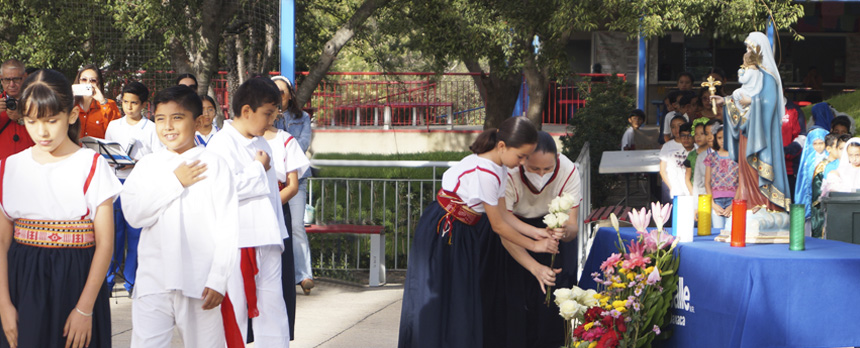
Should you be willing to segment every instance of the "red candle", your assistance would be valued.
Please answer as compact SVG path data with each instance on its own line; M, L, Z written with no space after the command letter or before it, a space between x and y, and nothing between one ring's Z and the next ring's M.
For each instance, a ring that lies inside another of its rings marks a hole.
M731 241L730 245L733 247L745 247L746 210L747 210L746 200L733 200L732 209L732 222Z

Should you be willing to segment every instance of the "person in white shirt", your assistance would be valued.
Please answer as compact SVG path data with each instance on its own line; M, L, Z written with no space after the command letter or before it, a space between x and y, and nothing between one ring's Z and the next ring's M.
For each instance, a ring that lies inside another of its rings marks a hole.
M262 136L278 115L281 94L270 79L254 78L243 83L234 94L232 108L235 115L231 122L225 122L223 128L213 136L206 148L225 159L234 177L234 183L239 199L239 234L240 262L230 279L227 292L235 310L236 324L243 340L247 337L247 319L252 318L255 345L261 347L288 347L290 338L288 316L283 296L281 254L284 249L283 239L288 238L277 182L277 173L272 167L271 155L273 150ZM227 332L228 339L232 332Z
M635 150L634 135L634 130L637 130L645 121L645 115L643 111L639 109L635 109L630 112L627 120L630 125L625 132L622 137L621 146L621 150Z
M186 347L216 347L226 345L221 310L217 309L221 305L227 290L228 279L233 271L238 257L238 200L229 168L222 158L195 145L194 138L195 120L201 113L201 100L191 89L184 86L173 86L161 91L154 97L155 111L154 120L159 138L166 147L140 160L125 182L121 198L126 217L132 225L143 229L139 246L140 265L137 271L137 281L133 294L131 347L168 347L176 326Z
M284 298L289 316L291 338L295 325L296 292L295 281L295 267L293 249L293 237L291 213L288 203L299 191L299 179L310 166L310 162L299 145L298 140L286 131L270 126L265 132L264 137L272 149L272 159L273 169L277 175L279 190L279 195L285 222L290 237L284 239L284 250L281 255L282 269L282 285Z
M207 145L211 138L219 129L214 123L214 121L217 115L217 110L216 106L218 105L213 98L207 95L202 95L203 114L197 120L195 139L197 145L205 147Z
M122 89L122 106L125 116L121 118L110 122L106 131L105 140L119 143L132 159L138 161L146 155L163 147L157 136L154 123L142 115L142 111L148 109L149 89L140 82L130 82ZM114 203L115 236L115 248L107 279L109 289L113 289L118 274L125 280L124 287L130 294L134 285L137 266L137 247L139 242L141 229L130 226L124 217L121 205L121 199L117 199ZM134 165L115 167L116 174L122 184L134 168Z
M679 131L678 139L672 139L663 146L660 152L660 175L663 181L664 193L669 194L663 197L664 202L671 202L673 196L684 196L689 194L685 180L686 169L683 164L686 159L689 152L693 150L694 146L691 134L691 124L683 122L683 116L677 116L672 120L672 124L681 123L678 127Z

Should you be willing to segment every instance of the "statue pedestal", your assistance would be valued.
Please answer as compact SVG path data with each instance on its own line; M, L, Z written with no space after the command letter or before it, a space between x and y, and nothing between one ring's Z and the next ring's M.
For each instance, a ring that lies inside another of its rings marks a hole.
M753 215L751 210L747 210L746 223L746 243L789 243L790 223L790 218L788 212L769 212L765 209L761 209ZM715 241L722 242L730 242L731 238L731 217L726 222L726 226L715 239Z

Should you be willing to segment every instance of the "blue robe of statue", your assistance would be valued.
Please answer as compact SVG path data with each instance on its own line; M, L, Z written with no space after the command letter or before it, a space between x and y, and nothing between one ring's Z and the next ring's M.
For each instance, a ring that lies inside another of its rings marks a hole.
M750 191L743 198L747 200L747 205L750 209L758 205L766 205L771 209L781 208L786 211L790 203L790 191L786 171L781 129L783 115L780 114L781 91L777 91L777 85L773 76L764 70L761 92L753 98L747 112L737 109L732 102L727 102L724 111L725 128L724 132L725 146L731 157L740 164L739 172L745 168L758 176L757 191L761 196L757 195L753 187L745 188ZM741 134L745 137L746 144L743 154L739 158L741 147ZM742 186L743 173L739 181Z

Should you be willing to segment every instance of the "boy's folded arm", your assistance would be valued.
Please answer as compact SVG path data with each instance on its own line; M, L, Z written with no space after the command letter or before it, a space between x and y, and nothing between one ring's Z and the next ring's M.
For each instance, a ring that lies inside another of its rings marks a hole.
M227 281L233 270L238 258L238 231L239 227L238 216L238 198L233 187L233 177L226 171L212 173L214 182L218 183L217 186L227 188L218 192L213 192L213 210L216 214L214 226L219 227L211 234L215 241L215 248L209 273L206 280L205 286L222 294L226 293Z
M243 168L237 173L233 174L234 186L239 200L242 200L259 196L264 196L270 194L270 189L268 185L268 179L265 168L263 166L259 161L253 161L252 163Z
M138 167L126 180L120 195L123 214L128 223L137 228L147 227L156 223L162 212L173 201L181 196L185 189L179 181L172 170L168 168L157 168L161 170L148 170Z

